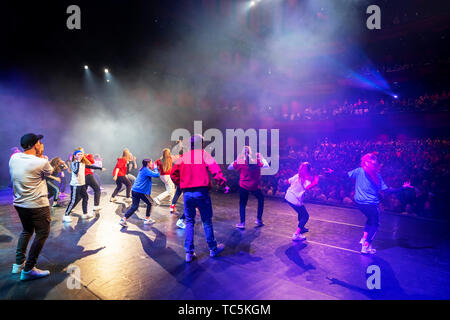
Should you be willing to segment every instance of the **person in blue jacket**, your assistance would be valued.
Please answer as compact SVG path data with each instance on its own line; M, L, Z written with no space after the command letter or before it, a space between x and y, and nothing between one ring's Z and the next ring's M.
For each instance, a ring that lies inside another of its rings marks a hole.
M144 222L144 224L150 224L154 222L150 217L151 208L152 206L150 198L152 183L152 177L159 178L159 172L156 166L153 170L153 161L150 159L144 159L142 162L142 167L139 172L137 177L132 187L132 205L126 213L124 217L120 220L119 224L126 228L127 224L127 219L131 217L139 207L140 199L147 204L146 215Z

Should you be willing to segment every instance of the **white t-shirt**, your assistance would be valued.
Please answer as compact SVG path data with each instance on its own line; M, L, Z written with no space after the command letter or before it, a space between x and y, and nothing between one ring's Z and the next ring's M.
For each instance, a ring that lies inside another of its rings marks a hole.
M303 205L303 201L304 195L306 190L305 189L310 183L311 185L311 181L307 180L305 182L303 186L299 177L297 173L296 175L290 178L289 180L290 186L286 192L285 198L286 200L294 205L298 206L302 206Z
M41 158L23 153L16 153L11 156L9 163L10 174L14 193L14 206L26 208L39 208L49 206L48 193L45 177L51 175L53 169L47 159Z

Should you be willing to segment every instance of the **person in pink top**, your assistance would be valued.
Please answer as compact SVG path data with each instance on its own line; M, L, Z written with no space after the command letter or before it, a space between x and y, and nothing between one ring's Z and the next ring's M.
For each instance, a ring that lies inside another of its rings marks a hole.
M264 205L264 197L260 188L259 187L261 175L261 169L265 167L269 167L267 162L259 152L253 155L250 146L245 146L240 156L233 163L229 165L228 170L234 170L238 171L240 175L239 183L240 189L239 187L240 200L239 204L240 212L240 223L236 225L236 228L245 229L246 208L248 200L249 193L252 193L258 199L257 219L254 223L258 226L263 226L262 218Z
M193 241L196 210L198 207L202 221L205 233L205 237L210 251L210 256L214 257L225 249L223 244L218 245L214 237L212 221L213 210L209 191L211 184L210 173L221 187L225 188L225 193L228 193L227 182L219 166L211 155L204 150L203 139L202 135L195 135L191 137L191 150L186 152L179 158L175 162L170 176L176 185L179 185L183 193L185 221L186 226L185 237L185 242L186 262L191 262L196 256L194 250L194 245Z

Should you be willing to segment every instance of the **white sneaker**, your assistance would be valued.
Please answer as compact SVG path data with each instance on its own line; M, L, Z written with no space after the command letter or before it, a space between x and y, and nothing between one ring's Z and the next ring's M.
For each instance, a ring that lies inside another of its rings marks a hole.
M66 215L63 217L63 222L72 222L72 218L70 216Z
M103 209L101 206L94 206L93 209L95 211L99 211Z
M367 241L366 240L365 238L361 238L360 242L358 242L362 245L365 245L363 244Z
M255 222L255 224L259 227L264 226L263 222L262 221L262 220L257 219Z
M117 202L117 198L115 197L111 197L110 200L110 202Z
M186 227L184 220L185 219L179 219L176 223L176 225L178 228L185 229Z
M216 250L210 250L210 257L214 257L218 255L218 254L224 250L225 246L224 244L220 244L214 249Z
M186 259L185 259L188 263L192 261L196 256L195 252L191 253L186 253Z
M241 229L245 229L245 223L238 223L237 225L236 223L236 228Z
M145 225L155 223L155 221L153 219L149 218L145 218L144 220L144 224L147 224Z
M21 272L25 266L25 260L23 263L19 265L14 263L12 268L12 272L10 273L14 274L17 274Z
M372 248L371 244L367 244L369 245L362 245L361 252L363 254L374 254L376 253L376 249Z
M94 217L94 214L90 213L86 213L88 214L84 214L80 217L83 219L89 219Z
M124 227L127 227L127 223L125 219L124 221L123 217L119 222L120 225Z
M47 270L40 270L35 267L33 269L27 272L23 270L21 271L21 275L20 280L22 281L38 279L44 277L48 276L51 273Z
M155 198L153 199L157 206L158 205L159 206L161 204L158 198Z
M304 235L300 234L298 234L294 233L292 237L292 240L295 241L301 241L306 240L306 237Z

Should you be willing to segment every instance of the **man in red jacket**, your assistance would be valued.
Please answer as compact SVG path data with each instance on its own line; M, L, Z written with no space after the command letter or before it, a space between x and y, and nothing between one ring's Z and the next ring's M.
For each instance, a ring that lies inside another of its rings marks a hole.
M185 153L178 159L175 162L172 170L171 177L175 184L180 186L183 193L185 221L186 225L185 240L186 262L190 262L195 256L193 240L194 232L194 227L196 212L196 208L198 208L202 219L206 239L210 252L210 256L214 257L225 249L223 244L218 245L214 237L212 218L213 213L211 199L209 193L209 189L211 185L210 173L220 186L225 188L225 194L229 191L226 181L220 168L212 156L204 150L202 135L194 135L191 139L191 150Z

